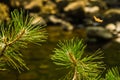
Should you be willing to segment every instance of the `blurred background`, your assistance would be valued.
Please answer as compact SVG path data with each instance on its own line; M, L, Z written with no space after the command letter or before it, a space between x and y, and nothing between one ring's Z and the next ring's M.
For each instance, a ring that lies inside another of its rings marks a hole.
M115 66L119 66L120 62L120 1L118 0L0 0L0 23L4 21L5 22L9 22L11 19L10 13L15 9L19 9L17 10L23 9L30 16L34 17L34 21L30 24L34 25L36 24L41 26L45 26L46 29L48 34L48 38L46 42L42 43L42 45L41 46L37 46L33 44L29 44L28 48L23 50L22 52L23 52L24 59L26 63L30 69L29 71L25 71L21 74L14 70L6 71L0 71L0 79L5 80L58 80L62 71L60 72L59 70L59 72L55 69L56 67L52 62L50 58L54 53L53 51L55 47L56 47L59 40L70 39L74 37L77 37L84 40L85 44L87 44L86 53L84 54L88 55L91 54L97 50L97 49L101 49L103 51L105 59L103 60L106 65L107 68Z

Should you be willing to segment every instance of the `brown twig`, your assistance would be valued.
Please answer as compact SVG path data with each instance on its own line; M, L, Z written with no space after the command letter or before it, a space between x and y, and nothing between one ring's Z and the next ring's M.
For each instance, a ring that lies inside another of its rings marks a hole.
M73 78L72 80L77 80L77 71L75 67Z
M74 55L73 54L68 52L68 55L70 60L74 65L75 67L77 64L77 60L76 60Z

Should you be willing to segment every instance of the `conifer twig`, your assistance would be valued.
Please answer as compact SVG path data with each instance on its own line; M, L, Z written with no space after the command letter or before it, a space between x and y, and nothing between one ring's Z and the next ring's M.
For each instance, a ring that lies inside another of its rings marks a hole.
M1 46L2 50L1 48L0 55L0 59L3 55L3 54L7 47L7 39L4 35L2 39L3 43Z
M25 48L28 46L25 44L29 43L40 44L40 42L43 42L46 37L45 32L46 34L45 29L44 31L41 27L43 26L39 26L33 25L31 23L33 19L33 18L29 17L31 16L26 15L26 16L24 15L22 10L19 12L18 10L14 10L11 14L11 21L6 26L6 27L3 25L0 26L0 33L1 31L0 36L0 60L1 58L3 59L5 63L7 63L8 66L12 66L13 68L19 70L17 71L21 72L21 70L25 70L23 68L27 69L28 71L28 68L24 62L24 60L22 58L21 49L20 51L21 47L24 48ZM4 58L3 56L4 54Z
M8 46L12 44L21 38L25 32L25 29L21 30L20 32L14 40L10 42L7 42L6 38L3 38L3 41L5 45L3 47L0 53L0 57L2 57L4 52L5 51L7 47L10 47Z
M3 54L7 47L7 44L5 44L2 49L0 53L0 59L3 55Z
M74 64L75 67L77 64L77 60L76 60L74 55L73 54L68 52L69 53L67 53L69 58L71 62L72 63Z
M25 29L23 28L14 40L8 43L8 45L10 45L17 41L18 40L24 35L25 31Z
M55 64L60 66L63 68L61 69L66 69L68 72L64 78L64 80L79 80L84 79L82 80L87 80L92 77L94 76L96 78L98 75L99 74L102 72L99 70L104 68L104 65L101 59L103 58L101 54L98 55L99 52L98 51L92 55L83 57L82 56L84 53L85 46L82 41L83 40L76 39L74 38L70 40L66 40L62 42L59 42L58 47L60 47L54 50L55 54L53 55L51 59L52 59Z
M77 80L77 71L75 67L73 78L72 80Z

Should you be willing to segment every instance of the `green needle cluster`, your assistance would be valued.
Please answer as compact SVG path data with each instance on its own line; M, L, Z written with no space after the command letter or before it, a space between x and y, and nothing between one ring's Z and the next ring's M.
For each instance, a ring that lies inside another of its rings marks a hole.
M104 69L104 65L101 59L103 58L101 52L100 50L99 52L99 50L92 54L93 55L87 56L83 56L84 52L85 53L84 51L86 47L87 46L83 44L83 40L80 40L76 38L72 38L74 39L68 40L60 41L58 45L58 46L59 47L54 50L55 54L53 55L51 59L52 59L55 64L62 67L65 70L67 70L67 74L66 75L62 80L96 80L98 75L101 73L101 69Z
M119 71L117 67L112 67L114 68L109 69L106 75L105 76L106 79L104 80L120 80L120 75Z
M23 71L25 67L27 70L28 68L24 62L23 58L22 60L21 48L26 48L28 44L29 43L33 43L39 45L41 41L42 42L45 41L46 37L46 32L43 28L42 26L38 25L33 25L31 24L33 20L33 18L27 15L24 15L24 14L23 10L19 11L18 10L14 10L11 14L11 21L7 24L1 24L0 27L0 64L5 64L6 66L6 63L11 66L15 69L17 69L20 73L22 69Z

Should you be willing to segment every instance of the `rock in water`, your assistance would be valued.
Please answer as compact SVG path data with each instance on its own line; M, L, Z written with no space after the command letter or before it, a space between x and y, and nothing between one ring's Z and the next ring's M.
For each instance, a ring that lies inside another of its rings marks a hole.
M108 40L113 38L113 37L112 33L105 29L106 28L100 27L87 27L86 30L88 38L95 38L104 39L108 39Z

